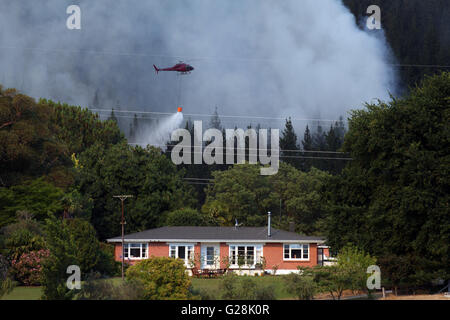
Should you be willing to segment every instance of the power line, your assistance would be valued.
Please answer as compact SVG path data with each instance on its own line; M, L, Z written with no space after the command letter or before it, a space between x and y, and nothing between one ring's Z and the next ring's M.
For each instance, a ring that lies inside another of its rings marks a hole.
M165 119L162 117L149 117L145 116L147 117L138 117L135 119L140 120L158 120ZM237 124L239 120L234 120L236 121L230 120L220 120L221 124L231 124L235 125ZM277 120L263 119L265 120L254 122L258 125L265 124L263 123L269 122L280 121L284 121L282 120ZM320 124L308 123L308 127L311 128L324 127ZM127 116L115 115L116 118L134 119L134 116ZM246 122L247 126L249 124L255 125L251 122ZM315 122L319 122L323 120L314 120ZM255 129L256 129L256 126L250 128ZM343 122L347 122L346 120L342 120ZM335 121L339 121L341 120L337 120ZM240 120L243 121L245 120Z
M57 49L32 48L28 47L1 46L0 49L16 50L33 51L48 52L69 53L81 54L100 55L108 55L142 57L167 58L174 59L183 59L187 56L181 56L165 54L155 54L145 53L125 52L102 51L88 50L79 50ZM264 57L254 57L250 58L244 57L187 57L187 60L211 60L234 61L259 61L263 62L272 61L287 61L290 59L284 58L279 59ZM406 67L433 68L450 68L450 65L406 64L387 64L393 67Z
M313 119L303 118L281 117L266 117L250 115L219 115L219 118L232 118L253 119L276 120L280 120L284 121L289 118L293 121L316 121L333 122L337 122L341 121L346 123L347 121L343 119ZM145 114L169 115L173 115L175 113L165 112L144 111L128 110L114 110L114 113L122 113ZM184 116L195 117L206 117L210 118L216 115L211 114L183 114ZM113 109L101 109L87 108L91 111L98 112L111 112Z
M348 152L336 151L322 151L304 150L284 149L278 149L277 152L288 152L309 153L315 153L336 154L349 154ZM271 149L257 148L236 147L233 147L233 149L238 150L267 151L271 151ZM159 147L167 147L165 146L171 147L178 146L175 144L169 144L165 145L161 144L151 144L152 146ZM142 143L130 143L128 144L135 145L142 145Z
M278 155L278 158L285 158L304 159L309 159L328 160L334 160L351 161L354 159L352 158L344 158L326 157L322 157L302 156L290 156ZM203 152L201 151L193 151L185 153L189 155L194 154L203 154ZM216 152L216 156L222 156L227 154L222 152L218 151L220 152Z

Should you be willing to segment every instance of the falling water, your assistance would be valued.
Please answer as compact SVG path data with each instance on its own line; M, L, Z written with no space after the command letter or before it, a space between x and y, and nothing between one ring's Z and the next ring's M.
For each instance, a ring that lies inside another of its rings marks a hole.
M164 149L166 144L170 139L171 133L176 129L180 128L183 122L183 112L178 112L174 114L159 121L159 123L155 126L146 128L143 133L140 140L141 140L140 145L150 145Z

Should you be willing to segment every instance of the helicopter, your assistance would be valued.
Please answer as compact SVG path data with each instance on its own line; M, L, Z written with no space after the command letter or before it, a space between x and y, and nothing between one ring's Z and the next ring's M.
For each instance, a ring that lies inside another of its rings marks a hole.
M172 67L161 69L160 69L155 65L153 65L154 69L158 75L159 71L175 71L179 73L180 74L189 74L194 69L192 66L181 61Z

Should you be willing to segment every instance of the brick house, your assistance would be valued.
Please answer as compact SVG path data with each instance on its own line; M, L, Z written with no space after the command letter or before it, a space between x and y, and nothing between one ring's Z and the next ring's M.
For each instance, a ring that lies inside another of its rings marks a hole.
M303 236L296 233L270 228L270 223L268 227L163 227L125 235L124 240L124 259L126 263L132 264L152 256L160 256L178 258L184 260L185 265L189 270L193 268L201 270L222 269L226 268L229 260L228 269L248 274L261 273L261 262L265 261L265 271L271 273L276 268L278 274L285 274L297 271L297 266L310 267L320 264L326 264L329 257L329 249L324 244L324 239L320 237ZM106 240L110 243L115 244L115 260L122 261L122 240L120 236Z

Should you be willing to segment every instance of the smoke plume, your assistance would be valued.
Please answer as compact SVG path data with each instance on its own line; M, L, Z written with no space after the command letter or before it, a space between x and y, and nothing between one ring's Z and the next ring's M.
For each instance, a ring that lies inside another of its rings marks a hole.
M373 99L388 99L389 93L395 91L395 78L390 62L389 50L381 33L359 29L352 14L339 0L248 0L238 1L206 0L112 0L78 1L54 0L34 2L23 0L10 1L0 0L0 83L8 87L15 87L34 97L44 97L77 105L108 109L175 112L178 106L182 106L186 114L211 114L216 106L222 115L238 115L244 118L222 118L223 125L232 128L239 120L243 125L260 123L265 127L281 124L270 120L258 119L251 116L335 119ZM168 67L173 65L182 59L196 68L190 75L180 76L167 72L154 73L152 65ZM81 30L69 30L66 26L66 7L75 3L81 7Z

